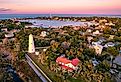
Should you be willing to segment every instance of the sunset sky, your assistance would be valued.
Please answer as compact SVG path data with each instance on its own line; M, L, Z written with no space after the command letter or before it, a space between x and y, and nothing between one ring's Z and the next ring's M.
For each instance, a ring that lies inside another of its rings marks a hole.
M0 14L5 14L3 13L10 14L23 14L21 13L26 14L46 14L50 13L55 14L121 14L121 0L0 0Z

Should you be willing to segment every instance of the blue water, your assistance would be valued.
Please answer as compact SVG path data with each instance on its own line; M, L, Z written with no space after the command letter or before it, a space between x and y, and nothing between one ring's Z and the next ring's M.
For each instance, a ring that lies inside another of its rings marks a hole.
M1 20L4 19L17 18L24 18L31 17L32 18L40 16L40 17L43 16L41 17L46 16L48 16L46 17L50 16L50 14L0 14L0 18ZM51 14L52 17L53 16L57 16L68 17L66 16L71 17L90 17L91 15L91 17L95 16L106 17L120 17L121 19L121 15L110 15L96 14Z
M79 22L69 21L65 21L51 20L40 20L34 19L31 19L27 20L21 20L19 21L25 22L29 22L33 24L35 26L49 27L56 27L63 26L67 26L71 25L76 26L84 25L86 23L89 25L92 23L88 22Z

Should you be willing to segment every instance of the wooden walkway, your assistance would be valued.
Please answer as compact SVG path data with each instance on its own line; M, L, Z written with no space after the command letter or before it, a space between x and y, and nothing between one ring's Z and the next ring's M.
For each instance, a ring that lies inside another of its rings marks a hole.
M40 69L30 57L26 54L25 55L26 58L28 63L38 76L43 82L52 82L46 74Z

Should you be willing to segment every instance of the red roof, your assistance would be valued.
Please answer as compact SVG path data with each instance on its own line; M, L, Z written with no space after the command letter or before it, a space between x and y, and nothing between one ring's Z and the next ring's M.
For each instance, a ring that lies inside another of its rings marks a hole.
M76 58L72 60L72 64L75 66L77 66L80 60L77 58Z
M80 59L76 58L72 60L68 60L67 58L63 57L58 57L56 60L57 64L58 63L60 62L64 64L62 65L61 63L62 67L67 69L70 70L71 69L72 71L72 68L65 66L64 65L65 64L71 63L72 65L77 66L79 62L79 60Z
M65 64L73 62L72 61L67 59L67 58L62 57L58 57L56 60L56 62L61 62Z

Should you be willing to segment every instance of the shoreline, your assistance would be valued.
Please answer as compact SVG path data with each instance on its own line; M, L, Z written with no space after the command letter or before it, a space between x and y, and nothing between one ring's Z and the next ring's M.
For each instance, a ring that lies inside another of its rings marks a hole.
M120 14L116 15L112 15L108 14L110 15L106 14L51 14L52 17L56 16L59 17L103 17L116 18L121 18L121 15ZM21 18L19 19L24 18L31 18L35 17L33 18L42 17L50 17L50 14L0 14L1 18L0 16L0 20L2 20L14 18L19 18L17 19ZM7 16L7 17L6 18L6 16Z

